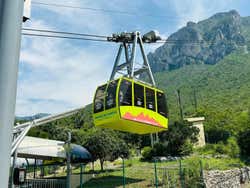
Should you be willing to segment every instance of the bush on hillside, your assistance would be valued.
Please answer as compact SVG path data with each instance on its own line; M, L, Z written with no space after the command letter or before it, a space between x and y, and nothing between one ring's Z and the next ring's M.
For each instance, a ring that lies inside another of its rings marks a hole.
M240 151L243 156L248 156L249 158L250 154L250 129L248 129L245 131L240 133L239 135L238 142L240 149Z
M207 144L202 148L197 149L198 152L205 155L216 155L220 154L229 156L230 157L235 158L239 156L240 150L235 137L230 137L225 143L221 141L216 144Z
M142 160L148 161L146 160L151 160L153 156L153 151L152 147L147 146L143 148L142 151Z
M189 141L191 140L186 140L182 146L180 148L180 154L184 156L189 155L192 153L193 153L193 144Z

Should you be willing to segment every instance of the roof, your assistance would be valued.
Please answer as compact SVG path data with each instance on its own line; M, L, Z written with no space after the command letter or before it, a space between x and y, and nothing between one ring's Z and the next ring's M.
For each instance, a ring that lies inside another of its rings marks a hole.
M205 117L195 117L191 118L185 118L185 120L187 120L189 122L200 122L205 120Z
M64 147L65 142L61 141L44 139L43 138L39 138L26 136L19 146L17 150L18 154L18 157L28 158L45 159L60 158L65 159L66 157L66 153ZM91 158L91 154L83 147L79 145L72 144L71 147L72 148L71 152L72 160L77 162L90 160Z

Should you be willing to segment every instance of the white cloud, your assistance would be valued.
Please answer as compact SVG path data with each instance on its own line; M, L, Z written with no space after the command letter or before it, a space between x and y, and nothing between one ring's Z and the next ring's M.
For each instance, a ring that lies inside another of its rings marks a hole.
M91 43L84 41L75 41L37 37L32 38L28 37L23 37L22 42L22 48L21 52L19 77L16 113L18 115L28 115L42 112L51 113L61 112L70 108L82 106L92 102L92 100L96 87L108 79L112 67L114 50L116 50L112 44L107 45L98 43ZM27 27L49 29L53 29L52 25L41 20L33 19L28 25ZM92 32L100 30L97 23L96 28L92 28ZM108 26L107 30L113 29L107 25ZM22 67L28 67L28 70L27 70Z

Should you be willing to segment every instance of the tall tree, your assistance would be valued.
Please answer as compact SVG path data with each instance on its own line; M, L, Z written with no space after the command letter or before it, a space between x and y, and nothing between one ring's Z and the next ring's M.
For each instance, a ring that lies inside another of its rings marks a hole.
M107 161L112 161L118 158L119 157L124 157L124 158L128 157L129 153L129 151L127 145L122 139L118 138L116 134L112 131L100 129L96 128L98 129L93 129L88 135L85 142L83 144L89 151L92 155L94 161L95 160L100 159L101 170L103 170L103 167L104 161L109 160Z

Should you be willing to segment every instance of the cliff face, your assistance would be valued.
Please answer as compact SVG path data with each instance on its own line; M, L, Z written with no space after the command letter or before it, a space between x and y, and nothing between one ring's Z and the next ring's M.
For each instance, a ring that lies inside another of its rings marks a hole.
M248 23L250 23L250 18L242 18L236 11L232 10L232 11L224 13L220 13L216 14L208 19L201 21L197 23L192 22L188 22L186 26L182 28L175 33L170 36L165 44L157 49L156 49L154 53L149 53L148 58L152 68L153 72L161 72L161 71L177 69L186 65L195 64L215 64L225 57L227 55L238 49L243 49L247 50L247 41L249 28Z

